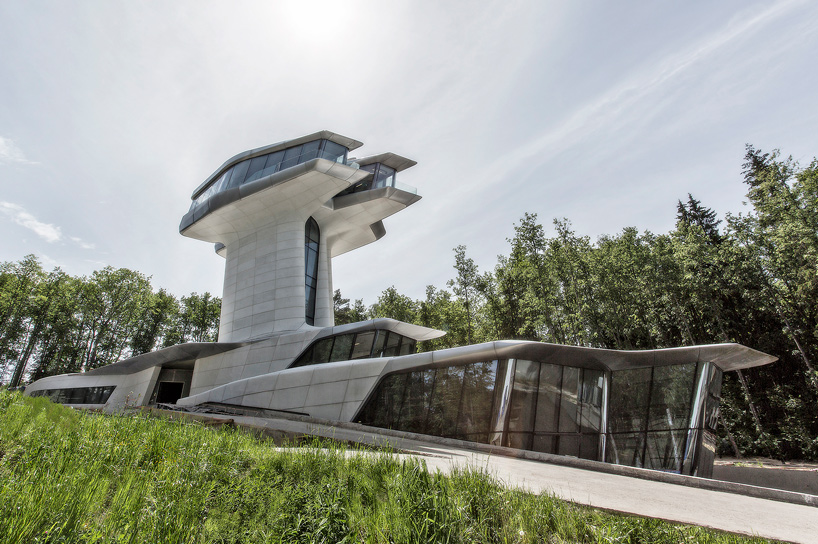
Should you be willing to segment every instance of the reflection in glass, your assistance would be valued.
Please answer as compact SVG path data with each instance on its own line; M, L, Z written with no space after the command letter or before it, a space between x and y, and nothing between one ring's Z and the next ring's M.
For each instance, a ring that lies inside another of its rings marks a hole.
M449 437L456 437L472 441L485 443L488 439L495 387L497 362L478 362L465 365L395 374L385 377L379 385L356 419L360 423L418 433Z
M351 356L350 359L368 358L371 354L373 342L376 332L371 330L370 332L360 333L356 335Z
M353 338L353 334L336 335L330 358L330 362L345 361L350 359L350 353L352 348Z

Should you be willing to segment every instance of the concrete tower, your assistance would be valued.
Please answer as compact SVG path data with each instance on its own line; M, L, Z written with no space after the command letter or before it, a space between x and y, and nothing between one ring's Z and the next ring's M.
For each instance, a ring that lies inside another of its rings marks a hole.
M379 239L386 233L381 220L420 200L414 188L396 184L396 173L417 164L411 160L389 153L353 160L348 159L348 152L362 146L361 142L327 131L320 132L241 153L228 160L193 192L191 210L181 219L180 232L185 236L214 243L218 254L226 259L219 342L239 342L262 338L273 333L334 325L331 258Z

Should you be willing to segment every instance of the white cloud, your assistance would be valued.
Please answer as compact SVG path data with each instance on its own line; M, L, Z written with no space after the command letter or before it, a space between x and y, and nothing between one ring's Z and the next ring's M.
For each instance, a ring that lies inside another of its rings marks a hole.
M70 240L77 244L77 245L83 249L95 249L95 244L87 242L78 237L73 237L73 235L70 239Z
M0 210L7 215L15 223L32 231L49 243L60 241L63 237L61 227L39 221L21 206L0 200Z
M0 136L0 164L7 163L11 163L34 164L34 163L26 158L23 152L11 139Z

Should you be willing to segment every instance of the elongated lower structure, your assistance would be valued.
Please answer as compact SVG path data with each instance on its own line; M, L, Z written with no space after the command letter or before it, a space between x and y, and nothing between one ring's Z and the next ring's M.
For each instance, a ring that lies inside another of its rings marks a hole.
M127 405L177 404L185 406L214 405L265 409L372 426L702 476L712 474L722 374L727 371L768 364L776 358L735 343L639 351L619 351L521 341L500 341L416 354L416 342L438 338L445 332L385 318L334 327L331 258L380 239L386 233L382 220L420 200L414 188L397 183L396 176L417 163L389 152L352 160L347 154L363 144L332 132L324 131L238 154L218 168L192 195L193 201L179 228L183 235L212 243L226 262L218 343L184 343L87 372L44 378L28 386L26 392L71 405L116 411Z

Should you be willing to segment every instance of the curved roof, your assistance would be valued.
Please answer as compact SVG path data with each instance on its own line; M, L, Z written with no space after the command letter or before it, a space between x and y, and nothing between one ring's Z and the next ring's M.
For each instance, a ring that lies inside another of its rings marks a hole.
M191 198L194 199L205 190L210 183L216 179L230 167L242 161L253 157L270 153L316 140L323 139L329 140L339 144L351 151L362 146L362 142L325 130L317 132L296 138L245 151L235 155L226 161L210 176L194 190Z
M436 367L479 360L508 359L522 359L561 365L612 371L674 365L695 362L711 362L724 371L736 370L764 365L774 362L777 358L739 344L730 343L647 350L615 350L514 340L497 341L399 357L389 363L394 366L390 371L403 370L411 368Z

